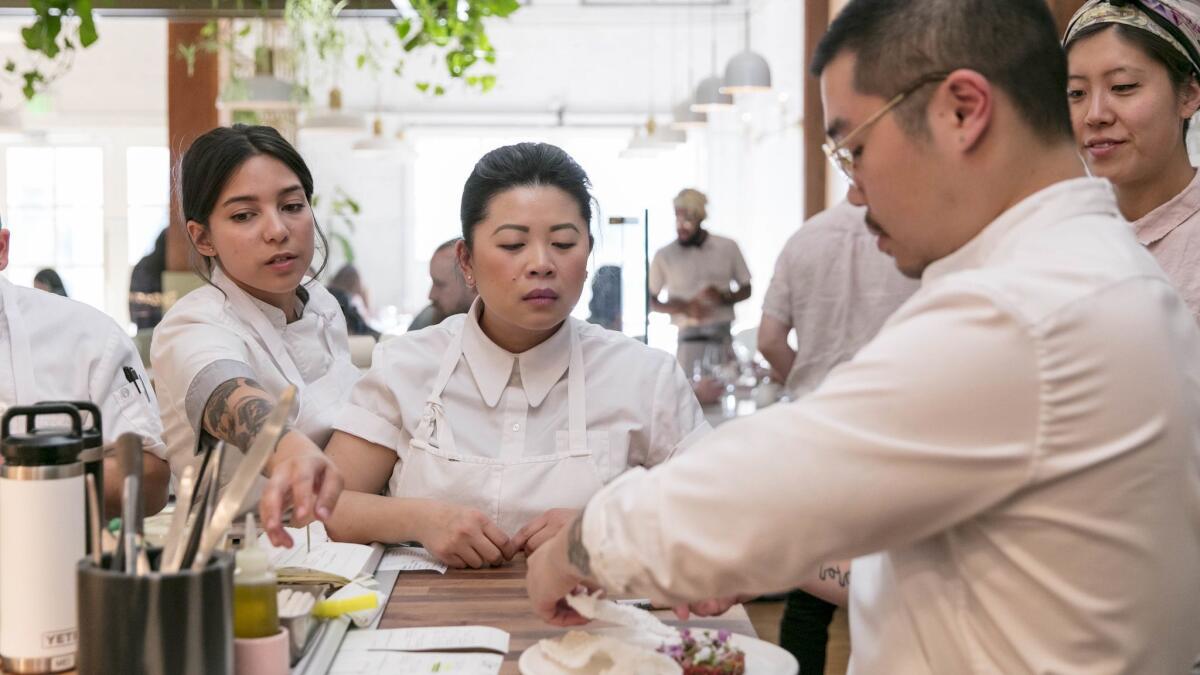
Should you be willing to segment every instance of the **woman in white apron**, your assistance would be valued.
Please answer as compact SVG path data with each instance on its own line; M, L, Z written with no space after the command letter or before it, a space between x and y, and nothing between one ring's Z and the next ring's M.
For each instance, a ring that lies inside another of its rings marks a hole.
M258 502L263 523L275 544L288 543L280 518L287 503L292 501L296 523L329 516L341 487L341 477L320 449L329 439L334 414L360 375L350 361L345 320L334 297L307 276L319 236L324 241L311 210L312 177L302 158L273 128L239 125L211 130L196 140L181 161L182 205L194 251L201 258L200 273L209 283L176 302L153 333L151 356L163 414L168 460L176 477L190 464L197 464L200 442L217 438L246 450L280 393L290 384L298 388L298 406L274 453L246 506ZM242 455L236 451L225 454L221 475L222 486L230 480Z
M328 526L333 537L351 541L420 542L448 565L478 567L536 548L566 524L596 490L632 465L650 466L666 460L709 428L686 379L673 357L612 331L569 317L586 282L590 240L591 201L586 174L564 151L547 144L523 144L496 149L480 160L465 185L461 210L463 237L456 250L466 280L480 292L468 313L379 345L370 371L356 387L335 425L336 431L327 451L346 478L346 489Z
M1073 17L1064 40L1069 62L1068 98L1076 139L1091 174L1111 180L1121 212L1131 221L1136 237L1154 256L1200 322L1200 268L1195 255L1200 246L1200 175L1191 162L1186 140L1190 122L1200 107L1200 4L1192 0L1140 0L1136 2L1088 1Z

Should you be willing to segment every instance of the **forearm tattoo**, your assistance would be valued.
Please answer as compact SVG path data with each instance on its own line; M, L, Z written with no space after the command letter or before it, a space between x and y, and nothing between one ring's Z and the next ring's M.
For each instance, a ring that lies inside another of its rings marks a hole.
M840 587L844 588L848 587L850 580L850 569L842 571L840 564L834 564L830 565L826 564L821 566L819 572L819 579L823 581L831 579L836 581Z
M253 392L237 394L239 389L247 387L262 391L262 387L254 379L240 377L226 381L215 388L206 405L204 415L204 429L210 434L233 445L246 452L254 438L261 429L273 406L272 402L266 398Z
M572 523L568 531L568 561L585 577L591 577L590 556L582 540L582 532L583 512Z

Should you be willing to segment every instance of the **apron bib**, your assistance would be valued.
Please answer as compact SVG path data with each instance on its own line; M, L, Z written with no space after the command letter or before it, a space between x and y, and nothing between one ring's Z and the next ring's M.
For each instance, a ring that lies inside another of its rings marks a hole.
M488 517L510 537L530 521L551 508L582 508L603 485L593 458L593 450L602 454L608 449L589 446L586 424L586 399L582 351L577 334L568 319L561 329L571 331L568 377L568 428L564 443L556 443L555 452L543 455L493 458L462 453L458 450L441 396L462 355L462 329L454 336L445 354L419 423L410 442L399 476L397 496L445 501L477 509Z

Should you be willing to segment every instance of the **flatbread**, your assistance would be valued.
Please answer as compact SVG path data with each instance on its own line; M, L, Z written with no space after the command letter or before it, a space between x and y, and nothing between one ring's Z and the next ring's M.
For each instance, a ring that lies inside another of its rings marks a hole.
M607 636L600 636L581 631L571 631L561 638L541 640L538 644L543 655L551 661L571 671L572 675L682 675L682 669L672 658L656 651Z
M629 605L617 603L600 597L602 592L598 591L591 595L585 594L569 595L565 599L569 606L585 618L604 621L633 628L675 644L681 640L678 630L664 623L648 611Z

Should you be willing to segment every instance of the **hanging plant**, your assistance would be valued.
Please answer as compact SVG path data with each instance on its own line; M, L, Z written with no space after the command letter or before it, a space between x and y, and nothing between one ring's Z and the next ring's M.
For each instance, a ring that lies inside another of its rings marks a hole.
M324 64L332 64L335 71L342 59L347 46L347 35L339 26L338 16L348 3L348 0L289 0L285 5L284 16L290 37L290 46L298 56L298 63L309 72Z
M486 93L496 85L495 73L478 73L473 69L481 62L491 65L496 64L496 52L486 32L485 21L497 17L507 17L520 8L519 0L407 0L412 11L403 11L404 17L394 22L393 29L405 54L428 48L443 52L448 76ZM28 65L8 58L3 71L19 80L25 97L29 100L70 69L76 52L93 44L99 39L92 11L92 0L29 0L35 22L21 30L23 44L30 54ZM283 13L300 53L314 56L320 61L339 59L347 48L346 34L337 22L348 0L286 0ZM239 34L222 37L216 20L205 24L197 43L179 45L178 56L187 62L190 71L199 52L218 52L249 31L247 26ZM358 68L377 67L381 58L379 47L368 39L355 60ZM445 84L424 80L414 84L418 90L438 95L445 94ZM402 75L404 63L400 59L393 68L393 74ZM212 0L212 9L220 11L222 0ZM246 0L234 0L238 9L244 8ZM260 0L259 5L266 11L268 0Z
M87 48L99 39L93 17L91 0L30 0L30 7L35 13L34 23L21 29L22 44L30 52L27 64L21 64L15 59L7 59L3 69L9 76L18 78L25 99L30 99L71 68L76 50Z
M409 0L415 14L396 21L393 28L407 54L428 46L444 50L446 70L451 78L463 80L469 87L476 87L483 92L489 91L496 85L495 74L467 74L480 61L493 66L496 62L496 52L486 32L484 20L496 17L507 17L521 7L517 0ZM418 90L439 95L446 93L444 85L428 81L416 82ZM397 65L396 74L400 74L403 63Z

